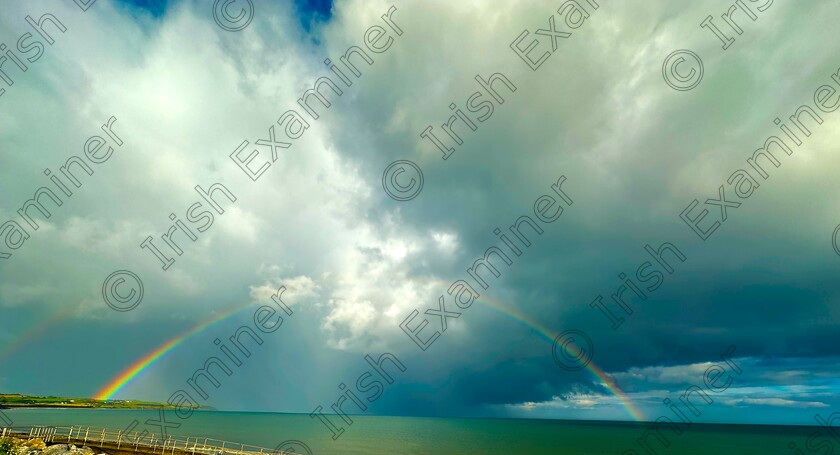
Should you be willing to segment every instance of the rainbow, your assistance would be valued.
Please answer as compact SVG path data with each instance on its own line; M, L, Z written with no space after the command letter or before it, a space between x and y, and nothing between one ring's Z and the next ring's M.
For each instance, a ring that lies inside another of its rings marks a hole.
M11 342L6 345L0 352L0 361L3 361L19 350L24 346L37 339L50 329L57 326L72 315L72 311L56 312L51 318L43 320L41 323L34 326Z
M586 368L600 383L604 387L617 398L633 419L637 421L644 421L644 414L620 388L609 375L592 361L587 364ZM544 327L540 323L529 318L517 309L509 308L495 301L489 299L485 296L477 299L477 301L515 320L521 324L534 330L543 338L553 345L555 336L552 331Z
M157 347L124 369L116 376L93 395L93 399L104 400L109 400L122 389L130 383L146 370L186 340L249 307L256 302L251 302L233 307L210 318Z
M251 306L253 302L232 308L211 318L157 347L127 367L94 394L93 398L103 400L110 399L142 373L186 340L191 337ZM621 389L609 375L592 361L585 367L597 380L600 384L616 397L632 418L638 421L644 421L644 414ZM507 307L485 296L476 300L483 304L535 331L550 344L554 344L554 336L553 332L516 309Z

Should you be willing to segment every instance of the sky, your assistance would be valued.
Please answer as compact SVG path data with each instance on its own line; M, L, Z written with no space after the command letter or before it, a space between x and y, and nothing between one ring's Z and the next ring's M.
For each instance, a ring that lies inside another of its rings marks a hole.
M98 0L84 12L75 2L1 1L0 42L11 46L32 29L24 18L53 14L67 30L51 29L54 40L23 73L8 59L0 67L12 80L0 98L0 223L20 219L17 210L73 155L84 156L87 139L99 135L114 152L68 196L15 251L8 248L10 230L0 231L0 251L13 255L0 263L0 392L93 397L117 383L111 398L167 401L177 390L189 390L202 405L228 410L307 413L330 404L369 367L364 358L391 353L404 365L366 414L625 420L657 418L691 386L702 386L709 368L725 368L732 383L695 417L700 422L814 424L814 414L831 414L840 404L839 259L831 238L840 218L837 194L839 119L828 112L816 126L789 157L776 150L781 165L763 164L769 174L748 198L739 198L727 180L771 136L783 136L773 119L787 119L803 104L814 106L814 92L839 70L835 3L773 2L752 21L740 15L742 32L728 48L700 23L710 14L719 18L731 5L713 1L604 2L533 71L510 46L524 30L539 43L531 58L553 49L546 30L561 1L252 1L255 13L245 29L229 32L216 23L211 2ZM491 246L504 247L495 233L529 214L542 195L552 196L564 213L536 234L525 227L530 244L508 266L493 258L500 276L482 272L489 286L467 309L457 307L448 291ZM225 358L213 340L227 340L242 326L254 327L254 313L281 288L291 314L257 346L214 387L205 384L206 399L195 394L187 382L209 357ZM366 30L380 25L394 41L337 97L324 87L332 105L313 120L296 102L321 76L339 80L323 60L338 62L350 46L363 46ZM222 182L237 200L216 196L224 210L193 242L180 232L181 253L167 270L141 243L150 235L163 251L162 235L200 199L194 187L206 188ZM515 91L493 84L501 96L488 119L455 125L463 141L447 158L421 134L430 124L441 138L453 102L463 113L481 78L500 73L513 82ZM253 171L272 154L257 144L290 108L302 113L309 126L254 182L230 156L247 140L240 158L257 149ZM663 60L680 48L700 55L705 68L699 86L676 91L663 81ZM383 189L383 171L396 160L408 160L423 170L423 190L409 201L394 200ZM103 281L118 270L129 270L143 281L142 301L130 311L115 311L103 300ZM703 241L680 216L695 198L709 213L704 229L721 217L719 186L732 204L715 232ZM641 300L625 287L630 314L611 301L626 276L642 287L636 270L647 261L662 281ZM590 342L588 368L561 368L555 338L570 333ZM420 339L441 335L423 351L400 326L415 310L429 322ZM687 259L667 255L672 272L662 269L646 250L669 242ZM616 328L592 302L599 296L623 322ZM381 17L393 4L397 34ZM560 178L570 205L551 188ZM101 129L110 120L121 145ZM439 310L440 295L450 318L426 312ZM226 9L234 17L244 0Z

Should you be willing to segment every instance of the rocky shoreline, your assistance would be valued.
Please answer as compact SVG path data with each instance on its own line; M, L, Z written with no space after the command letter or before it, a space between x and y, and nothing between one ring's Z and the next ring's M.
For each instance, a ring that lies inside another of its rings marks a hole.
M23 439L12 437L0 438L0 455L110 455L105 453L96 451L86 446L78 447L72 444L59 444L47 445L41 438Z

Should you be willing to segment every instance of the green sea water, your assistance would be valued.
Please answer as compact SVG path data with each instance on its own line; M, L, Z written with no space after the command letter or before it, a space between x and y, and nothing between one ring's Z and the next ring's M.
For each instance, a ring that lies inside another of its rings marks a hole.
M179 429L169 428L168 433L180 436L202 436L271 448L288 440L304 441L315 455L388 455L405 454L464 455L484 454L619 455L626 453L648 455L636 442L650 424L610 422L502 419L352 416L353 422L337 440L332 440L330 431L316 420L301 414L284 414L201 411L184 420L167 411L165 419L168 424L180 424ZM647 438L656 454L689 455L789 455L795 453L787 446L794 442L805 454L805 439L819 427L747 425L706 425L694 424L679 436L664 427L662 433L671 445L667 448L653 437ZM3 411L17 425L51 425L58 426L83 425L125 430L136 418L140 423L136 429L160 433L159 423L146 424L146 420L160 421L158 411L69 409L15 409ZM818 439L833 445L834 453L840 453L840 442L826 437Z

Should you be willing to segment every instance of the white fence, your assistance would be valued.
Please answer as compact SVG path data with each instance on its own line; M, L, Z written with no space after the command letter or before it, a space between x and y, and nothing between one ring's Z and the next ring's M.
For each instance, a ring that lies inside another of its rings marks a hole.
M298 455L291 452L276 451L272 449L210 438L194 437L181 438L168 435L164 437L151 433L129 433L101 428L79 426L63 427L3 427L0 433L0 437L11 436L29 438L39 438L48 443L72 443L97 445L105 450L109 447L124 450L130 450L150 454L169 454L173 455L187 453L202 455Z

